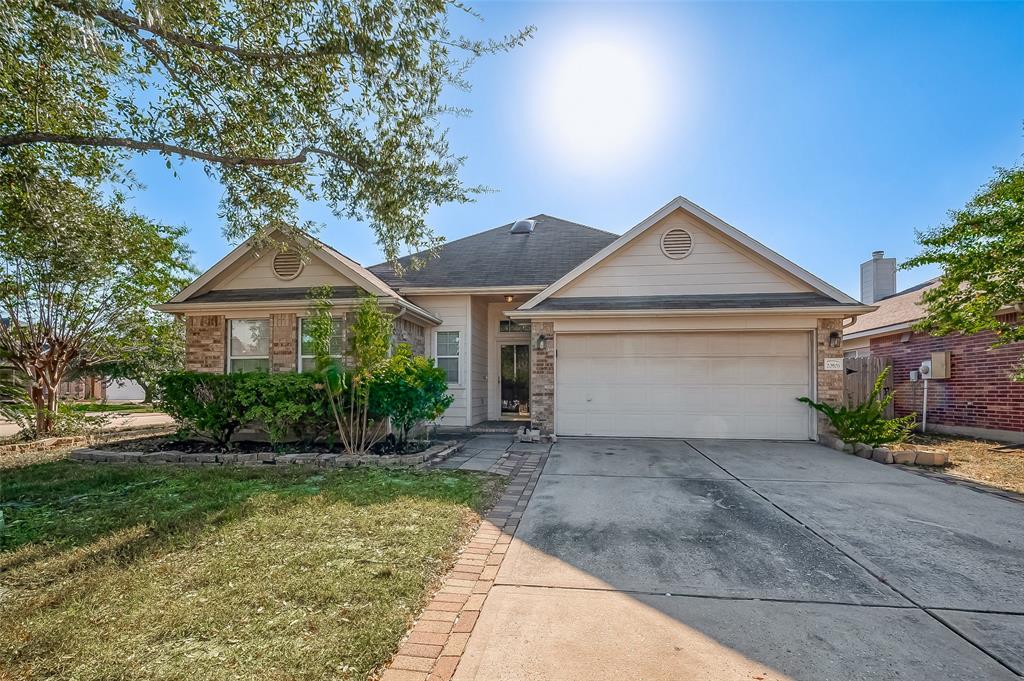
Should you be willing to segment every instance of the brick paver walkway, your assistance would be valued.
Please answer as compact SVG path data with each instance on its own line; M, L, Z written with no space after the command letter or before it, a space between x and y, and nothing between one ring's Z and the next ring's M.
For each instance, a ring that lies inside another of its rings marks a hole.
M515 451L516 445L490 468L490 472L509 476L510 480L497 504L487 515L426 608L415 623L380 681L449 681L454 673L510 543L546 461L549 446L525 445L524 449L533 451Z

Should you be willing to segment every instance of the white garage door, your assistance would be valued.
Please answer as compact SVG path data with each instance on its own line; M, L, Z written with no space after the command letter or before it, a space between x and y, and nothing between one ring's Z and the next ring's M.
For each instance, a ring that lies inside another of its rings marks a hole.
M733 332L725 333L671 333L559 334L557 338L556 379L556 431L563 435L776 439L807 439L810 434L810 409L795 399L809 394L809 362L810 334L802 332Z

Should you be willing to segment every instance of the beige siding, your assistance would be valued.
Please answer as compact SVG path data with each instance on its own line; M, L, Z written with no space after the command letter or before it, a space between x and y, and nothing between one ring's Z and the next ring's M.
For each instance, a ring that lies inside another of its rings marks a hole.
M554 296L560 297L654 295L805 292L813 289L785 272L703 226L701 222L678 209ZM662 253L660 245L662 235L671 228L687 229L693 239L692 253L679 260L670 259Z
M471 326L470 359L471 373L470 377L471 387L469 398L470 402L470 424L478 423L487 419L488 405L488 365L487 360L488 338L488 304L480 298L473 298L471 304Z
M272 269L273 253L267 253L259 257L252 255L245 256L213 284L212 290L296 287L305 287L325 285L336 286L355 286L353 282L325 263L314 254L310 255L301 272L295 279L283 280L275 276Z
M409 298L411 302L425 309L441 319L443 324L428 331L427 340L428 355L432 357L436 356L436 331L460 331L460 365L459 370L460 384L449 386L449 393L455 398L452 404L446 411L440 422L444 426L469 426L469 418L470 361L469 328L470 296L416 296Z

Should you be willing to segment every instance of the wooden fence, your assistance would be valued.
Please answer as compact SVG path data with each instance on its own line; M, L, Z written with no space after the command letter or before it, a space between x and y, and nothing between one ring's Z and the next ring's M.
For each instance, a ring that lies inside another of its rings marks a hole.
M866 401L872 389L877 378L886 367L890 365L889 360L874 356L868 357L850 358L844 359L844 393L846 406L852 407ZM890 394L893 389L893 378L891 370L885 381L881 397ZM892 402L886 408L885 418L893 418L894 414Z

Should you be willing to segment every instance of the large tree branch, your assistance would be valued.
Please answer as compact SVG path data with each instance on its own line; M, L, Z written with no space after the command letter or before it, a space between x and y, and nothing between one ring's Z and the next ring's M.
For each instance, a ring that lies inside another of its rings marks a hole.
M174 155L232 167L279 167L305 164L313 155L324 156L347 162L340 154L323 148L307 145L292 156L276 157L215 153L169 143L120 137L96 135L74 135L36 131L25 131L0 137L0 149L36 143L67 144L77 146L115 148L146 152L155 151L163 154Z

